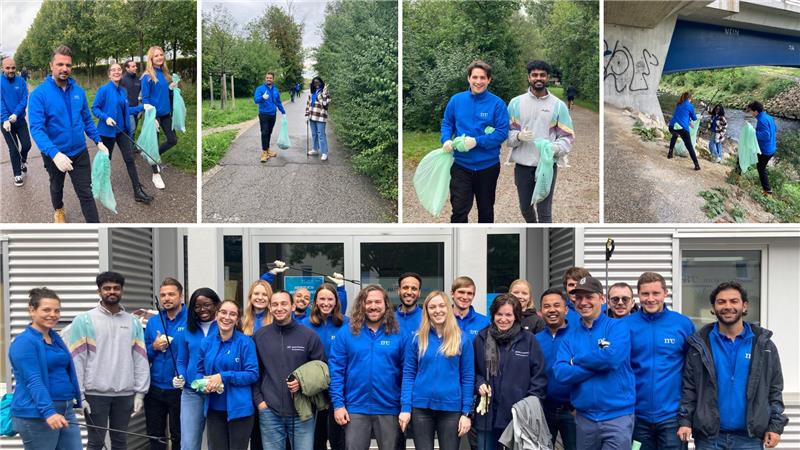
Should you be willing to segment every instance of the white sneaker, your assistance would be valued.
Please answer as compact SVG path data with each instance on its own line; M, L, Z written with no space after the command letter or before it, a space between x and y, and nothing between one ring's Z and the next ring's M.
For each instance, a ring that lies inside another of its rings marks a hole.
M326 161L328 159L328 155L327 154L323 154L321 157L322 162L323 161Z
M16 187L20 187L24 185L24 180L22 176L15 176L14 179L14 184Z
M152 175L152 181L155 187L162 190L165 189L165 185L160 173L156 173Z
M319 152L315 150L311 150L310 152L309 150L307 154L310 156L315 156L319 154Z

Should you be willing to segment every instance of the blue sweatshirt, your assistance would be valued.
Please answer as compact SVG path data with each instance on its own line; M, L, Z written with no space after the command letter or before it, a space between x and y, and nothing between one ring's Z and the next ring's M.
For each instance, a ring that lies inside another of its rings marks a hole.
M422 309L418 304L413 311L407 313L401 311L400 306L397 307L395 311L395 316L399 325L401 333L413 335L418 331L422 317Z
M460 412L465 416L471 412L474 383L474 351L470 338L461 334L461 353L447 358L441 351L442 340L434 330L430 330L428 340L428 347L420 358L418 336L414 335L410 344L406 348L404 360L401 401L401 411L410 413L412 408L421 408L439 411ZM441 380L448 380L444 384Z
M636 416L650 423L657 423L677 417L682 390L682 373L685 355L688 348L688 339L695 331L694 325L689 318L679 313L669 310L665 307L661 313L649 314L641 310L625 318L631 332L631 366L636 379Z
M178 356L178 350L177 346L167 347L165 351L157 351L153 349L152 345L158 335L158 331L162 335L168 334L173 340L178 339L184 334L186 323L187 309L185 305L182 305L181 310L174 319L170 320L165 310L158 313L164 319L167 329L165 334L161 319L157 316L153 316L148 320L144 335L148 359L151 365L150 369L151 375L151 384L161 389L174 389L172 385L172 379L176 376L173 357L177 360Z
M218 332L208 335L201 343L196 369L196 373L198 378L219 373L224 384L223 396L227 411L227 417L228 421L253 415L255 411L253 401L251 385L258 380L259 370L255 347L253 340L239 331L235 329L231 339L229 351L223 353L219 352L222 341ZM209 404L209 395L205 395L204 414L208 416Z
M179 336L177 347L177 365L179 374L185 379L188 384L201 377L196 373L197 364L200 354L200 348L202 341L206 336L198 323L198 329L191 333L188 328ZM212 321L208 330L208 335L218 334L218 330L216 321Z
M4 122L9 120L9 116L14 114L19 118L24 118L28 100L28 92L25 80L21 76L16 76L12 79L8 79L4 74L0 78L0 121Z
M169 87L171 81L166 78L161 68L154 68L157 80L157 82L146 72L141 79L141 95L143 104L149 104L155 107L157 117L161 117L169 115L172 111L172 107L170 103L170 99L171 93Z
M408 343L408 336L398 332L386 336L383 324L376 332L371 331L365 324L358 335L354 335L349 327L343 327L337 335L331 353L329 364L331 381L329 390L334 409L345 407L351 413L374 415L396 415L400 413L400 402L404 353Z
M776 152L777 139L776 126L773 118L763 110L756 117L757 122L756 131L756 135L760 150L763 155L768 156L772 155Z
M674 111L673 116L668 125L671 129L673 125L677 123L685 130L689 131L690 127L690 119L695 122L697 119L694 108L689 99L677 105Z
M325 321L325 322L317 326L311 323L310 314L309 314L300 321L301 324L315 331L322 342L326 358L330 358L332 348L337 334L343 327L347 328L349 324L349 319L347 316L343 316L344 321L342 325L337 327L334 324L330 316Z
M568 332L570 321L567 321L566 327L557 330L555 337L550 333L550 329L546 327L545 329L535 335L543 355L547 379L551 382L547 382L547 392L545 400L545 404L552 407L557 407L570 402L570 395L572 388L570 384L556 382L553 368L556 361L557 353L561 343L564 339Z
M571 403L581 415L595 422L610 420L625 415L634 413L636 400L634 376L630 364L630 331L625 321L612 319L602 314L594 321L591 330L582 321L571 327L559 348L554 369L554 374L557 382L574 385L571 395ZM600 348L601 340L610 343L606 348Z
M144 108L140 105L132 108L128 106L126 90L121 85L117 86L111 81L110 81L98 89L92 107L92 112L98 119L97 129L100 136L107 137L115 137L117 133L121 132L130 133L128 117L130 115L138 114ZM116 128L107 125L106 120L110 117L117 123Z
M254 95L254 103L258 105L259 114L265 114L271 116L275 116L278 109L284 116L286 113L280 98L280 93L278 88L273 84L270 88L265 82L256 88ZM263 99L263 95L266 91L269 97L267 100Z
M449 101L445 110L441 126L441 144L462 135L475 138L477 143L476 147L466 152L454 151L455 164L467 169L476 171L486 169L499 163L500 146L507 139L509 128L509 119L506 106L502 99L487 91L476 95L469 90L454 95ZM488 125L496 129L491 133L486 135L485 130Z
M58 87L52 76L48 75L44 82L31 93L29 101L29 121L30 133L41 152L51 159L60 152L69 157L74 157L87 149L84 133L95 143L99 143L101 139L95 127L91 117L85 92L72 78L68 79L65 91Z
M474 307L470 306L469 312L463 319L459 316L455 315L459 327L462 331L469 339L471 341L483 329L490 325L490 321L486 316L479 313L475 312Z
M343 284L342 286L337 286L336 290L341 306L341 310L342 314L346 314L347 310L348 301L346 289L345 289ZM275 279L275 275L269 272L265 272L259 278L272 286ZM305 315L298 318L293 312L293 319L300 321L305 318L310 314L311 307L312 305L310 304ZM262 316L263 319L263 313Z
M746 420L747 402L746 394L754 335L749 324L744 323L744 329L733 341L719 332L718 324L715 324L709 336L716 374L717 396L720 414L720 431L727 432L747 432Z
M9 348L9 357L16 383L10 414L14 417L37 419L45 419L56 413L51 396L51 387L49 382L46 345L43 334L29 325L26 329L13 340ZM81 395L73 362L69 357L68 374L71 383L70 390L79 408ZM54 346L69 355L69 349L56 331L50 330L49 334Z

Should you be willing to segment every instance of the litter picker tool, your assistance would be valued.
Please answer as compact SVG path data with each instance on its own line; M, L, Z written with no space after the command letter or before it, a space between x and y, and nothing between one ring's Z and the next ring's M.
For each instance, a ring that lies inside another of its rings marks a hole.
M608 269L608 265L611 258L615 249L615 242L612 238L608 238L605 244L605 279L606 293L608 293L609 274Z
M101 426L86 424L81 424L77 422L67 422L71 425L75 425L80 427L89 428L99 429L108 431L112 432L123 433L129 435L145 438L155 441L161 444L167 444L167 437L162 437L154 436L143 434Z
M285 267L297 271L301 272L305 272L325 277L329 275L327 275L322 273L316 272L287 265L283 267ZM357 280L343 278L344 281L349 282L356 285L361 285L361 282ZM271 270L272 269L278 267L273 263L267 263L267 268Z
M169 336L167 329L166 322L163 315L161 315L161 308L158 297L155 295L153 295L154 304L158 313L158 315L161 321L164 335L167 340L168 344L167 350L170 354L173 365L174 371L176 376L179 376L179 373L177 369L177 365L176 361L175 356L172 349L172 340Z
M142 155L145 155L148 160L154 165L158 165L147 153L144 149L135 142L124 130L120 129L118 125L116 123L114 126L118 132L122 134L133 144L135 148L138 148Z

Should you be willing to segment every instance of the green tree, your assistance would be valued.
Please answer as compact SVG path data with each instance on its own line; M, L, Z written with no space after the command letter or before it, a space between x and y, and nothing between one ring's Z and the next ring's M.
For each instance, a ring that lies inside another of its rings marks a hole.
M556 0L553 5L545 31L547 48L546 52L549 62L559 69L562 74L562 83L565 87L571 84L577 88L581 97L596 102L599 98L599 4L595 2L575 2L567 0Z
M247 27L250 32L252 38L259 37L269 42L279 52L279 63L281 71L275 83L282 89L287 89L297 83L303 83L303 60L302 37L304 25L295 21L291 14L291 9L285 10L276 6L269 6L259 18L253 20Z
M221 4L216 4L211 12L203 14L203 20L202 24L203 30L204 47L203 70L204 76L219 76L221 93L220 97L221 107L225 109L227 98L227 88L226 81L229 70L239 64L240 53L237 47L236 23L229 11Z

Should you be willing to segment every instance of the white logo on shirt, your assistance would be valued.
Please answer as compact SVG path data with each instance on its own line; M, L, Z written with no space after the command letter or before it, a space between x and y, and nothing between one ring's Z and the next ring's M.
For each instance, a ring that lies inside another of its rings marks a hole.
M238 357L237 357L233 360L237 363L238 363L242 360Z
M676 343L676 339L674 338L665 338L664 341L665 344L674 344Z
M488 116L488 112L482 112L479 114L481 118L487 118Z
M515 351L514 352L515 356L522 357L529 357L529 352Z
M391 342L390 340L381 340L379 344L379 345L384 346L388 346L392 343Z
M745 356L746 359L749 360L751 359L751 353L746 353Z

